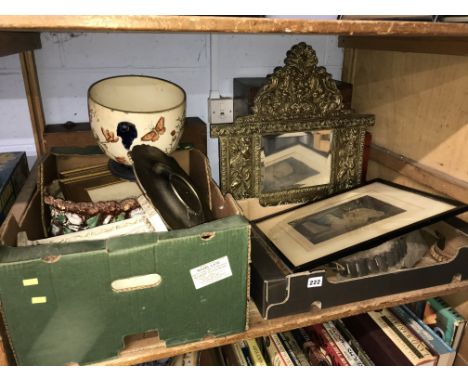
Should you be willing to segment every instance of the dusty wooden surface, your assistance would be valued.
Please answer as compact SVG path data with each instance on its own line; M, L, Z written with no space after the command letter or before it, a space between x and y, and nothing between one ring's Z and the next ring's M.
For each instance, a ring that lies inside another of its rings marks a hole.
M466 153L468 138L468 64L468 57L462 56L431 54L408 53L355 49L351 66L346 65L346 75L352 75L350 80L353 84L353 107L357 112L375 114L376 118L375 126L371 130L373 143L428 167L464 182L468 182L468 162Z
M0 337L0 366L7 366L8 364L8 360L2 337Z
M44 134L40 142L44 145L46 151L50 151L54 147L80 147L96 145L97 143L92 133L89 122L79 122L73 127L68 129L62 124L46 125ZM199 117L186 117L183 132L179 144L182 145L191 145L207 155L207 126Z
M0 57L22 52L41 48L41 42L39 33L31 32L0 32Z
M468 204L468 182L455 178L444 173L418 163L401 155L396 154L390 151L376 145L371 145L370 155L370 159L380 164L393 170L399 174L407 177L423 185L431 188L443 194Z
M317 323L354 315L364 312L386 307L422 300L430 297L439 296L460 292L468 289L468 281L464 281L435 287L372 299L321 310L269 320L263 320L253 302L250 306L250 328L245 332L218 338L211 338L188 344L166 348L164 344L155 338L144 338L140 336L129 342L119 357L96 363L96 365L130 365L185 353L224 345L248 338L252 338L289 330Z
M150 31L173 32L216 32L239 33L290 33L360 35L446 36L468 36L468 25L461 23L403 22L399 21L321 20L280 19L264 18L236 17L198 16L39 16L0 16L0 30L37 31Z
M341 36L339 40L339 46L346 48L398 51L403 52L428 53L459 55L468 55L468 38L430 37L396 37L392 36L388 37L364 36Z

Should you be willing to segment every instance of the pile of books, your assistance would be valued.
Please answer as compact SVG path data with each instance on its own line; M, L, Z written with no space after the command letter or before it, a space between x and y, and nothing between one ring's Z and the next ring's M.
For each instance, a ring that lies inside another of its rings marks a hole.
M409 366L431 365L444 366L453 365L467 321L441 298L434 298L424 301L366 313L288 331L254 339L247 339L218 348L177 357L172 360L167 360L162 364L171 365L216 365L239 366L376 366L382 365Z

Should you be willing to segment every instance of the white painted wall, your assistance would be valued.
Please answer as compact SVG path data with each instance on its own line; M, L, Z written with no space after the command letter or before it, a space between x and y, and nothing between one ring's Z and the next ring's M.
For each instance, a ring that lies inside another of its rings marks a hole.
M157 76L174 82L185 88L187 95L187 116L197 116L207 123L207 101L210 89L210 34L154 33L42 33L41 38L43 47L35 52L37 67L46 119L46 123L63 123L70 120L76 122L87 121L87 106L86 93L90 84L105 77L123 74L141 74ZM337 36L332 36L223 34L219 34L216 39L218 43L217 54L218 70L214 72L222 96L232 96L233 77L266 76L276 67L282 65L286 52L293 44L303 41L311 45L316 50L320 65L325 66L335 79L341 79L342 50L337 47ZM0 114L2 118L0 151L26 151L30 157L36 155L18 55L0 57ZM208 153L215 180L218 180L218 140L208 138Z

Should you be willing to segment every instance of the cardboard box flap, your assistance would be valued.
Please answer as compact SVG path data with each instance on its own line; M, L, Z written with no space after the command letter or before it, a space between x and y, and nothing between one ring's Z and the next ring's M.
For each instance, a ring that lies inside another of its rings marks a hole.
M154 245L160 241L191 237L197 237L203 242L210 240L220 231L229 230L237 226L241 227L245 226L246 222L245 218L238 216L231 216L224 219L202 224L192 228L158 233L145 233L113 238L106 240L85 241L69 243L61 243L44 245L20 247L8 246L0 246L0 266L9 263L21 263L21 262L41 259L47 262L58 262L62 256L77 255L83 256L88 252L100 251L102 250L107 251L109 255L123 246L124 242L130 240L135 241L137 247L142 243Z

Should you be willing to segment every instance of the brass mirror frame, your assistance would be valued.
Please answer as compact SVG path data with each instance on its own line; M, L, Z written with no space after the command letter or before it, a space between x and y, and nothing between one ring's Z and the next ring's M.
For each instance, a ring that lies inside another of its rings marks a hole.
M316 66L318 62L314 49L305 43L298 43L288 51L284 66L275 69L273 74L268 77L268 81L259 91L254 101L254 114L238 118L231 124L219 124L211 126L211 136L219 138L220 173L221 189L223 193L231 193L235 199L258 197L261 205L272 205L286 203L297 203L321 199L331 194L346 190L360 183L361 177L365 132L368 127L374 125L374 116L357 114L344 108L341 94L331 76L323 67ZM262 136L298 132L312 132L321 130L332 130L333 134L331 153L331 171L329 184L306 187L265 193L261 191L261 162Z

